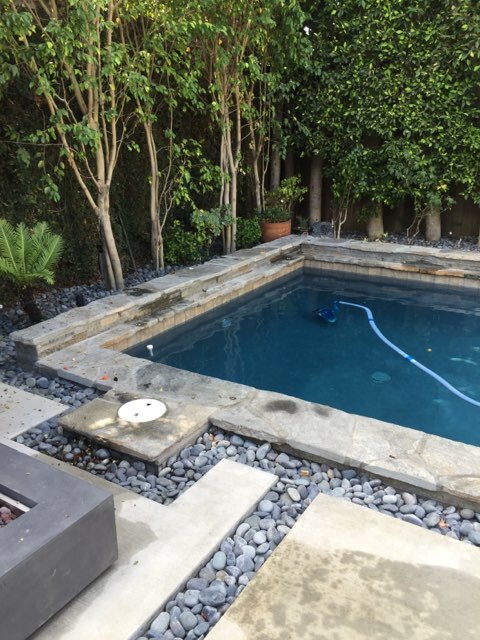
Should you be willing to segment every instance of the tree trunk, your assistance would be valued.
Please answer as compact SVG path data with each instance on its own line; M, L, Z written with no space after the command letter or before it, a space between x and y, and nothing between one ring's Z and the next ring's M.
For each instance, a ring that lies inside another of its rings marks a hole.
M252 153L252 165L254 186L255 200L255 205L257 213L262 211L262 193L260 175L258 165L258 160L255 154Z
M275 146L273 146L271 154L270 177L270 191L274 191L278 187L280 183L281 173L281 158L279 149Z
M236 169L232 171L231 178L231 213L233 221L232 220L230 235L229 249L228 253L233 253L236 249L236 228L237 206L237 171Z
M109 211L109 185L102 185L98 191L98 213L103 236L104 246L111 265L113 278L112 287L117 290L122 290L124 286L124 282L122 268L113 233Z
M285 178L289 178L295 175L295 156L293 148L291 146L287 149L287 153L284 164L284 168Z
M440 211L438 207L430 207L428 214L425 217L425 238L427 241L434 242L440 240L441 236L441 216Z
M22 309L29 318L33 324L39 323L43 320L43 316L41 311L37 304L31 287L25 287L19 290L19 298Z
M383 207L381 203L375 203L375 215L368 218L366 223L367 225L367 232L368 238L372 240L377 239L383 236L384 232L383 217Z
M309 219L310 225L320 221L322 216L322 194L323 172L322 174L323 162L321 156L316 155L311 158L309 193Z
M160 246L162 231L159 218L159 177L157 151L153 130L153 126L151 122L144 122L144 129L146 138L150 164L150 212L151 234L151 253L153 265L155 270L159 270L160 260Z
M270 177L270 191L274 191L279 186L281 178L281 161L280 148L281 124L283 117L283 106L280 104L278 108L277 116L272 123L272 143L271 154Z
M162 233L161 229L160 222L157 215L151 215L151 252L153 261L154 269L157 270L160 268L161 258L160 254L161 252L162 237Z
M103 230L101 227L101 236L102 250L100 256L100 268L101 272L104 282L105 287L109 290L115 289L115 281L113 273L113 270L104 236Z
M132 248L129 239L128 235L127 230L124 223L123 217L119 210L117 213L119 221L121 226L127 249L130 259L133 271L136 271L136 264Z
M164 251L163 230L160 231L159 242L159 268L163 269L165 268Z

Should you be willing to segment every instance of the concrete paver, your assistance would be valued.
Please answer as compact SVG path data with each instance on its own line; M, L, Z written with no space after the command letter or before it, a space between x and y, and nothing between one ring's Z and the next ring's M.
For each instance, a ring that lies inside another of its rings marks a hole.
M142 396L138 394L118 394L111 391L102 398L98 398L61 418L60 423L65 428L95 440L107 443L113 449L156 464L162 464L169 456L174 455L184 446L191 442L208 427L208 417L215 406L205 405L183 397L176 400L171 397L165 398L162 394L146 392L142 397L157 399L166 403L167 411L164 416L155 420L138 424L126 422L118 417L118 411L122 404Z
M59 415L68 409L66 406L58 402L25 391L0 382L0 437L9 438L13 438L47 420Z
M209 634L208 640L387 640L477 639L480 619L477 606L480 601L480 556L478 549L333 497L319 495L241 595Z
M191 405L168 402L166 415L150 422L135 424L121 420L118 416L118 410L123 403L107 398L97 398L93 402L62 418L61 426L95 440L108 443L109 447L126 454L135 456L153 463L161 463L180 448L183 444L191 441L208 426L208 409ZM149 398L154 396L147 394Z

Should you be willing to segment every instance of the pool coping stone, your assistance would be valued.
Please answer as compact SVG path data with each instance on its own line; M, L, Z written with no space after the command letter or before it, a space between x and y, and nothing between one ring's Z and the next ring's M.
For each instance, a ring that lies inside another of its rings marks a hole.
M478 510L480 503L480 448L370 418L347 413L333 408L277 393L259 390L250 387L189 372L160 364L150 364L138 372L135 382L129 381L131 391L111 390L105 396L61 417L60 422L64 427L131 455L158 464L194 440L200 432L210 424L221 429L260 441L268 441L278 448L308 459L333 463L343 467L354 467L381 478L399 487L429 495L443 501ZM170 439L172 433L168 415L158 421L125 428L116 415L121 403L142 396L161 400L175 412L190 412L191 430L179 429L180 436L175 446ZM150 389L163 390L152 395Z

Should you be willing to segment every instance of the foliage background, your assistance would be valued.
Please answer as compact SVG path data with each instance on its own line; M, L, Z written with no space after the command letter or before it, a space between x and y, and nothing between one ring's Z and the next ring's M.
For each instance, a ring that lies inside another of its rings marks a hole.
M479 167L480 135L480 10L475 0L330 0L251 0L242 15L239 2L228 6L219 0L180 1L155 4L155 11L171 11L177 32L165 22L162 32L154 33L163 46L174 32L184 48L164 53L158 105L173 104L175 136L196 143L206 164L203 170L193 168L188 177L191 202L176 200L165 227L166 262L195 261L206 257L205 242L199 240L191 218L192 211L218 208L221 183L232 179L221 173L219 151L226 126L235 131L237 115L241 125L237 196L238 216L248 221L239 225L240 246L256 237L252 220L259 198L253 167L259 169L262 190L269 184L268 160L277 152L283 159L281 178L300 173L304 185L309 183L312 156L323 158L322 220L331 218L331 202L348 192L350 201L345 230L365 229L361 214L377 201L383 205L385 231L402 232L411 224L416 208L437 201L442 210L443 233L459 238L478 234L480 194ZM56 141L32 144L32 134L47 127L49 116L45 102L12 58L13 32L10 0L0 0L0 217L31 224L44 219L66 242L58 274L59 285L98 278L99 225L69 170L58 171L61 149ZM149 169L142 126L132 127L120 154L111 192L110 216L124 270L150 262ZM241 92L240 106L231 106L232 122L219 118L219 78L224 67L236 81L228 90ZM153 125L160 140L168 127L168 114L164 106L156 112ZM165 103L165 86L170 91L188 78L189 88L167 94L175 102ZM134 9L148 17L154 5L142 0ZM124 12L131 11L131 4L119 0L115 5ZM91 6L107 7L107 0L87 0ZM296 211L308 216L308 199ZM221 251L217 241L208 241L212 251ZM128 109L134 113L133 97Z

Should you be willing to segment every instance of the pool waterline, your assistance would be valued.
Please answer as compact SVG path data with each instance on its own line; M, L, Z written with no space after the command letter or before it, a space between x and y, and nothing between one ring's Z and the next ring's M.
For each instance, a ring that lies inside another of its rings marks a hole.
M431 290L428 286L393 283L380 279L345 278L324 273L320 276L308 271L306 275L298 274L199 317L192 322L148 340L154 347L154 360L182 369L296 397L359 415L367 416L475 445L480 445L480 430L476 431L480 409L462 400L394 353L374 335L364 314L354 309L342 309L335 324L325 323L313 314L314 309L329 305L336 299L345 299L362 304L367 300L383 333L396 344L468 395L480 394L480 349L479 310L474 295L450 288ZM149 358L145 342L126 351L131 355ZM434 293L435 303L431 308L424 300Z

